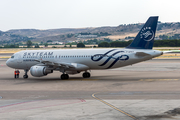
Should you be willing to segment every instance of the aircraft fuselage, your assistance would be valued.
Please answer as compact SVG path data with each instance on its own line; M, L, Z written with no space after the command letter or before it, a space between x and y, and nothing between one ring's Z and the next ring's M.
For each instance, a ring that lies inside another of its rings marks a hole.
M140 49L120 49L113 48L109 49L72 49L60 50L62 49L56 50L29 50L18 52L14 54L14 58L10 58L7 62L7 66L18 69L29 69L33 66L38 64L40 63L34 60L40 59L39 60L49 61L55 63L70 63L75 65L77 63L85 65L89 67L89 69L109 69L121 67L137 63L143 61L151 59L160 55L162 55L161 51L154 50ZM136 53L139 52L143 52L148 54L150 55L141 56L137 56Z

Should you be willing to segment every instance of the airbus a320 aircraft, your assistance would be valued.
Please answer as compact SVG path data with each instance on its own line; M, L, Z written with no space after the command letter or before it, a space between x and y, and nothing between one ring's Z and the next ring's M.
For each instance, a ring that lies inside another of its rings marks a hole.
M89 70L100 69L109 69L121 67L134 64L140 62L154 58L163 54L163 52L155 50L152 50L153 45L155 36L156 29L157 25L158 18L157 16L155 17L150 17L130 45L125 48L121 49L117 48L105 49L78 49L60 50L62 49L56 50L27 50L18 52L14 54L13 54L11 58L7 60L6 65L12 68L19 69L24 69L25 73L26 74L22 77L24 78L28 78L27 72L30 70L31 75L35 77L40 77L45 76L48 74L53 73L54 70L62 72L61 79L69 79L69 75L67 74L77 74L84 71L83 76L85 78L89 78L90 76Z

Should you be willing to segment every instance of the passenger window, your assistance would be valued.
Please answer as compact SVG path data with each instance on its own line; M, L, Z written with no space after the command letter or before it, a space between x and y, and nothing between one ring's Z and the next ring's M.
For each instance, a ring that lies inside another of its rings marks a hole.
M11 56L11 58L14 58L14 56Z

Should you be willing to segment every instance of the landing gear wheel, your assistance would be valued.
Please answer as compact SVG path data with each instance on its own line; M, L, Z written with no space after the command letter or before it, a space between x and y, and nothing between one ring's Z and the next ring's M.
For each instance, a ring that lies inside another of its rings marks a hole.
M69 79L69 75L67 74L65 74L65 78L68 79Z
M28 78L28 75L27 74L29 70L23 70L25 71L25 75L23 75L23 78L26 79Z
M23 75L23 78L26 79L28 78L28 75Z
M61 77L62 80L66 79L65 78L64 74L62 74Z
M69 75L67 74L62 74L61 77L62 80L67 79L69 79Z
M83 78L89 78L90 77L90 73L89 72L85 72L84 74L83 72Z

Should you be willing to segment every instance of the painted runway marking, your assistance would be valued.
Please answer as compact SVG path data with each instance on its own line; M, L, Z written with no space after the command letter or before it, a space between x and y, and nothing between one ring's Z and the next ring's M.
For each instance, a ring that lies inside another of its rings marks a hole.
M128 113L127 113L124 111L123 111L112 105L99 98L94 95L98 93L94 93L93 95L92 93L92 97L107 105L116 110L134 119L135 120L139 120L137 118L133 116Z
M180 79L178 79L141 79L138 81L176 81Z
M1 66L3 67L7 65L0 65Z
M2 106L0 106L0 113L11 112L26 110L38 109L40 108L51 107L65 105L80 103L85 102L87 101L83 99L78 99L76 100L63 101L59 100L40 100L28 101L15 103L9 104Z

